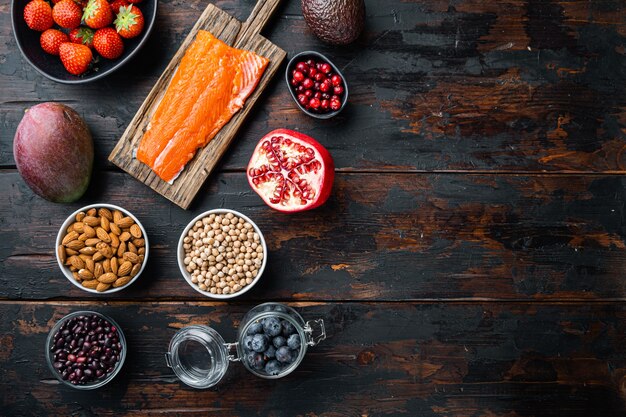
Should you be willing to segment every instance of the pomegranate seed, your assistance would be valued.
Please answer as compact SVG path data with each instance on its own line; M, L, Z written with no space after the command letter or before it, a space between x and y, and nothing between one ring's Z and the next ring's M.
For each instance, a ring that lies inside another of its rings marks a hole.
M335 74L335 75L332 76L331 79L333 86L336 86L341 85L342 80L340 76Z
M325 73L319 72L317 73L316 73L314 77L316 81L320 81L320 82L326 79Z
M302 82L302 86L303 84L304 88L309 89L313 87L314 86L314 82L309 78L305 78Z
M311 97L313 94L312 90L308 89L304 91L304 95L308 97Z
M330 102L330 106L333 111L336 111L340 109L341 107L341 102L338 100L331 100Z
M300 71L295 71L293 75L293 79L297 81L298 83L303 81L305 77L304 78L304 74Z
M334 94L338 96L344 93L344 88L340 85L338 85L333 88L333 90Z
M327 63L323 63L320 69L321 69L322 72L327 74L331 72L332 70L332 69L331 65Z
M313 97L319 99L321 99L322 95L322 93L318 91L316 92L315 92Z
M331 87L330 81L329 83L328 80L327 80L322 83L321 84L319 88L320 91L324 92L324 93L329 91Z
M324 100L321 101L321 108L324 110L328 110L329 106L329 100L324 99Z
M314 77L317 72L317 70L313 67L310 68L308 73L309 77Z
M312 98L309 102L309 106L314 109L315 109L319 108L320 104L321 104L318 98Z
M296 65L296 69L299 71L303 72L307 72L309 68L307 64L304 62L300 62Z

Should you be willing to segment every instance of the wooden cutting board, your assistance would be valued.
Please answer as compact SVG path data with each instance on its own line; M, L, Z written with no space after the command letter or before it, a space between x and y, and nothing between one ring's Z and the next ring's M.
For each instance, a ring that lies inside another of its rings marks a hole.
M212 4L208 5L141 106L110 155L109 160L116 165L184 209L188 208L197 193L233 140L238 130L263 91L277 72L286 55L285 51L275 45L259 34L279 4L281 0L258 0L250 16L245 22L241 22ZM161 179L147 166L135 159L136 149L174 74L187 48L195 38L198 30L206 30L230 46L251 51L265 57L270 61L256 89L248 98L243 107L204 148L200 149L192 160L185 167L173 184L169 184Z

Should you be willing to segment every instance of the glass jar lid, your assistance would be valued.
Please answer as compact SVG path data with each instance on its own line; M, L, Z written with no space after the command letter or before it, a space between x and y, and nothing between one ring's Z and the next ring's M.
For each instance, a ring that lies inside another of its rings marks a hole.
M167 364L182 382L194 388L208 388L217 384L224 376L228 368L229 360L234 360L229 354L230 345L226 343L220 334L210 327L201 325L193 325L179 330L170 341L169 350L165 355Z

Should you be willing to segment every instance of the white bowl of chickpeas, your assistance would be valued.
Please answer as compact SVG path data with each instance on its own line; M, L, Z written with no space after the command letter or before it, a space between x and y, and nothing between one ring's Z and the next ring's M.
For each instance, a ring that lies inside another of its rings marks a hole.
M179 268L185 279L192 288L205 296L217 299L230 299L246 293L259 281L267 262L267 248L265 240L258 226L246 216L236 211L228 209L215 209L203 213L192 220L183 232L180 238L177 251Z

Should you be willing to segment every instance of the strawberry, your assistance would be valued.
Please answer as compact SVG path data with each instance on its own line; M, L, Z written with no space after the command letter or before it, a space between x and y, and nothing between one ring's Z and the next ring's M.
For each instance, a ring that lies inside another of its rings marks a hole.
M125 7L121 7L115 21L116 31L124 38L132 38L137 36L142 32L144 25L144 18L141 11L135 5L130 5Z
M53 18L56 23L63 28L72 29L77 27L80 25L82 17L82 10L80 6L72 0L63 0L53 6L52 12Z
M93 40L93 45L97 52L103 57L109 59L115 59L122 55L124 48L122 40L118 33L111 27L96 30Z
M110 4L111 8L115 14L118 14L119 13L119 9L123 6L128 6L129 4L127 0L115 0Z
M43 50L49 54L55 55L59 55L59 48L62 43L68 42L68 36L64 33L58 30L54 29L48 29L41 34L40 39L40 43Z
M48 3L42 0L32 0L24 7L24 19L29 28L42 32L52 27L54 23L52 15L52 8Z
M83 20L90 28L97 29L103 28L111 24L113 20L113 13L109 4L106 0L89 0L83 14Z
M63 64L67 71L74 75L81 75L88 69L93 57L91 49L84 45L67 42L60 45L59 51L60 57Z
M72 30L69 34L69 41L73 43L83 44L91 48L93 47L93 43L94 31L87 27L80 27Z

